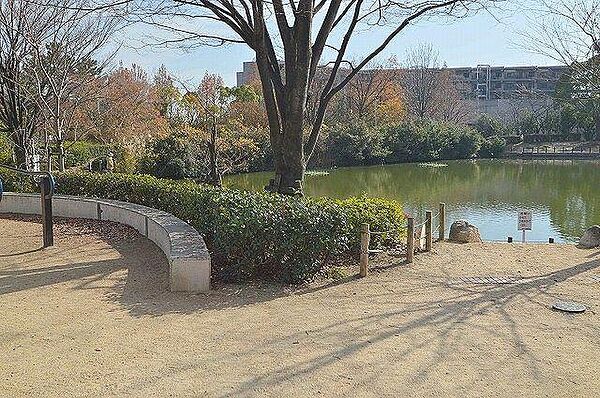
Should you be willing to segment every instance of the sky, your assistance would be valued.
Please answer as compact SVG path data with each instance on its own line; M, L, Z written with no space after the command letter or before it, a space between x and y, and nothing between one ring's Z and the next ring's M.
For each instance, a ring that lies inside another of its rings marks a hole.
M488 65L499 66L544 65L557 64L553 60L527 51L519 43L523 40L521 35L531 23L525 12L498 10L492 15L485 11L464 19L459 19L442 24L438 21L424 21L409 27L397 37L379 58L382 61L394 55L400 63L407 50L421 43L430 44L439 51L439 59L449 67ZM135 26L128 29L125 33L126 38L116 58L125 65L135 64L142 67L152 76L162 63L173 74L183 81L190 83L198 82L205 73L216 73L222 76L227 85L235 85L236 72L241 70L243 62L253 60L255 55L246 45L238 44L215 48L209 47L199 47L188 51L170 48L139 48L142 36L148 32L141 26ZM359 59L380 42L384 32L375 30L360 32L349 49L350 59Z

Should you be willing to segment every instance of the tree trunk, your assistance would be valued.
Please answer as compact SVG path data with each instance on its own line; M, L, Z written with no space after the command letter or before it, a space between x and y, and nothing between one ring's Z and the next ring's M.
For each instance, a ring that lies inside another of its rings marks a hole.
M288 119L283 121L282 141L279 144L281 150L277 151L279 158L275 163L275 178L269 189L287 195L303 195L303 189L302 185L304 177L305 167L303 143L303 133L302 122L297 120L304 117L303 113L301 114L290 115Z
M211 127L211 134L210 139L208 144L209 154L209 183L216 187L222 187L222 180L221 175L218 169L218 163L217 140L217 125L215 120L214 120Z
M275 175L266 190L289 195L303 195L302 186L305 168L304 143L303 135L304 120L308 91L311 60L312 56L311 29L314 7L312 2L303 0L298 3L293 26L289 26L279 8L275 15L284 45L284 61L283 68L276 53L265 23L262 2L257 2L254 9L256 25L254 29L254 48L269 124L270 139L273 152ZM280 3L274 3L274 7L281 7Z
M20 145L15 145L14 148L14 155L15 165L18 167L27 167L27 151L25 147L21 147Z
M297 100L288 102L282 110L267 107L267 113L274 113L283 115L280 119L278 130L271 132L271 140L273 152L275 177L270 182L266 189L272 192L276 192L287 195L303 195L303 189L302 185L304 177L305 167L304 142L303 137L304 103L299 106L294 106L294 102L298 105Z
M64 141L60 138L57 142L57 151L59 163L59 170L60 172L64 172L66 167L65 162L65 154Z

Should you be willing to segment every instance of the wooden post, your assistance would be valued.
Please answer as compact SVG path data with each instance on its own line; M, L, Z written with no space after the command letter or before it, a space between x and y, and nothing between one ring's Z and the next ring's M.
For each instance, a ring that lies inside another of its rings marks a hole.
M445 239L445 203L440 203L439 208L439 241L444 241Z
M47 175L40 178L41 204L41 210L43 229L43 248L53 246L53 228L52 209L51 188L52 190L50 179Z
M414 239L415 229L414 218L410 216L407 220L408 224L407 231L407 249L406 255L407 263L412 263L414 258Z
M426 211L426 225L425 223L426 231L426 246L425 251L429 252L432 248L432 212L430 211Z
M370 236L369 224L366 223L362 224L361 237L361 242L360 265L360 277L366 277L368 273L369 250Z

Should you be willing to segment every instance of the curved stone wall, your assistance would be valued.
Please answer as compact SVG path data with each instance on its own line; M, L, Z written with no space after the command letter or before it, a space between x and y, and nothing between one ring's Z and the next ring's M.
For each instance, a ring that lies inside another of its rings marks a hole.
M193 227L169 213L136 204L111 200L87 198L61 195L54 195L53 200L53 215L59 217L80 218L111 221L127 225L134 228L153 242L164 252L170 265L170 291L199 292L208 291L210 287L210 277L211 267L210 256L204 241L200 235ZM33 214L39 215L41 211L41 200L39 194L8 193L4 193L0 206L0 213Z

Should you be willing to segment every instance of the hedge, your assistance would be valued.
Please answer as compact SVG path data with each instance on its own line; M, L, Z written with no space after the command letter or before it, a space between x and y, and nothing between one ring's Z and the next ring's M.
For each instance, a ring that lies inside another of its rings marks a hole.
M359 245L361 223L369 222L374 230L392 230L396 232L375 239L373 244L385 247L396 245L405 235L405 216L400 204L394 201L361 197L343 200L295 198L266 193L254 193L228 189L217 189L187 181L175 181L155 178L150 176L112 173L99 174L83 172L69 172L56 175L58 193L63 194L121 200L139 204L163 210L173 214L194 226L204 237L213 259L213 278L217 280L230 281L258 278L293 283L309 281L318 274L337 256L357 252ZM11 173L0 171L0 176L5 183L6 190L19 191L30 191L35 188L30 182Z

